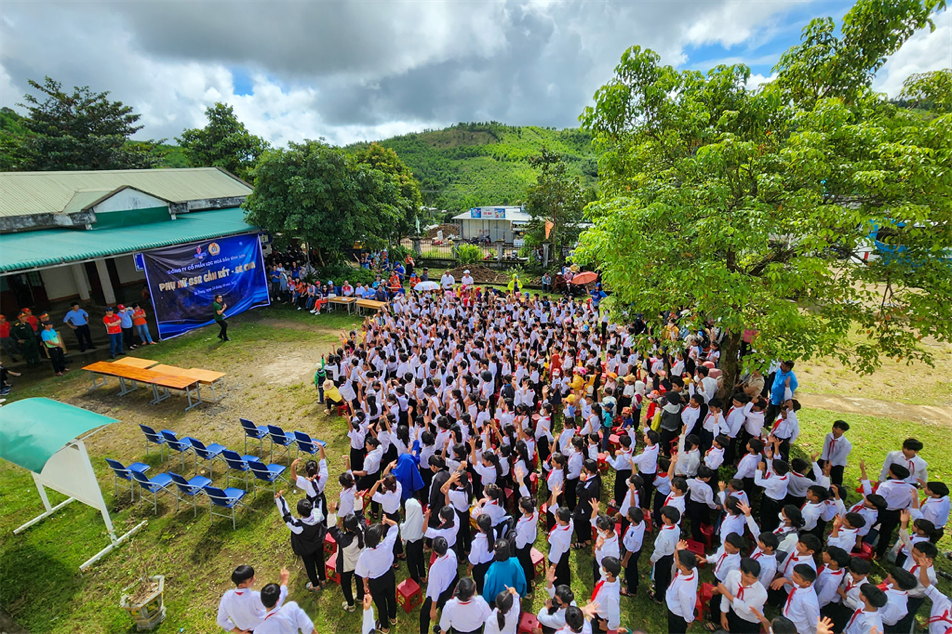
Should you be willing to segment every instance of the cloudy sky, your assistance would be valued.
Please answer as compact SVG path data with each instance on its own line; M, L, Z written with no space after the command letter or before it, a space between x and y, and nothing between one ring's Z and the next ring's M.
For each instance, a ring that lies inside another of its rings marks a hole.
M28 87L27 80L50 76L68 86L87 85L133 106L143 116L141 138L175 138L184 128L204 125L204 109L218 100L231 104L250 130L278 144L320 136L337 143L368 140L465 121L495 120L518 125L572 127L597 88L608 80L623 50L636 44L656 50L669 65L706 70L719 63L747 63L758 82L768 77L781 52L798 41L800 31L811 18L825 15L840 19L853 3L799 0L625 0L373 0L302 2L147 1L103 2L3 1L0 5L0 105L14 107ZM936 31L917 33L878 75L875 88L894 95L908 73L952 67L952 10L936 15Z

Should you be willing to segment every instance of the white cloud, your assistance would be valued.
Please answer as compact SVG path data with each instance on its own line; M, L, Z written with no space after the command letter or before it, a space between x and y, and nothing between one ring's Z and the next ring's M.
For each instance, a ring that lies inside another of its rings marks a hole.
M879 72L872 87L879 92L884 92L893 98L901 92L904 81L912 74L952 68L952 11L946 10L934 16L935 31L930 32L928 28L919 31L906 41L897 53L891 57Z
M753 90L762 85L763 84L771 82L777 78L777 73L772 73L769 77L759 73L751 74L745 86L749 90Z
M683 38L686 43L697 45L710 44L719 44L727 48L746 42L765 29L773 28L778 17L796 5L810 2L812 0L779 0L775 2L751 2L743 0L731 0L723 3L712 3L708 10L700 12L685 30Z

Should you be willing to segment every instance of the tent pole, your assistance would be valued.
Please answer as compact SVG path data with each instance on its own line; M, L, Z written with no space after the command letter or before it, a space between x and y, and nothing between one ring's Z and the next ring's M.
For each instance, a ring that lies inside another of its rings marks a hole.
M130 530L130 531L118 538L115 538L111 531L110 532L112 543L81 565L79 569L82 571L86 569L127 540L135 533L147 524L147 520L142 522Z
M56 512L57 511L74 500L74 498L69 498L37 517L31 520L25 524L14 530L14 534L18 534ZM44 499L45 495L43 495Z

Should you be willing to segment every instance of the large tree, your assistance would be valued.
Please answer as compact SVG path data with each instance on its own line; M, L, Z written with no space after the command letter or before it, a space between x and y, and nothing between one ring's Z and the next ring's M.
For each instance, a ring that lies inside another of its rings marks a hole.
M525 206L526 211L531 217L527 233L527 243L533 246L547 242L551 245L551 255L557 261L561 260L562 246L577 239L579 226L584 220L584 209L587 202L586 193L578 176L571 176L561 155L543 146L539 154L529 159L530 164L540 171L536 183L528 189Z
M302 143L290 143L288 149L270 150L262 156L256 169L254 192L245 200L248 221L273 233L281 233L302 239L312 248L318 249L321 264L328 264L357 241L371 247L382 245L394 226L403 219L403 203L396 180L388 174L361 163L344 150L319 141L309 141Z
M421 212L422 200L419 184L409 167L401 160L396 152L377 143L373 143L356 153L358 163L363 164L389 175L396 182L401 199L399 204L402 214L402 219L392 225L389 237L396 240L408 235L417 231L417 220L423 221L427 220Z
M750 70L744 66L720 66L705 74L662 66L656 53L635 47L624 53L613 80L600 89L581 119L605 151L600 167L602 198L587 209L596 226L584 234L580 257L603 268L603 279L616 295L615 309L641 312L650 318L668 309L688 309L696 326L705 320L727 330L723 353L726 393L732 389L743 330L755 329L757 354L745 358L749 366L778 358L802 359L833 354L858 371L871 371L884 359L933 361L927 348L918 345L923 336L949 342L952 331L952 115L929 116L893 105L870 89L873 74L915 29L926 25L940 1L860 0L845 17L840 37L831 20L814 20L804 30L802 43L780 58L776 80L756 89L749 89ZM862 253L876 233L889 233L899 249L863 264Z
M235 116L232 106L221 103L216 103L205 111L208 122L204 128L186 129L177 140L183 149L189 162L193 166L220 167L239 177L249 181L253 180L252 172L260 157L268 148L268 144L264 139L250 133L242 122Z
M148 168L156 166L161 160L163 152L159 146L160 141L131 141L131 137L144 126L137 124L141 116L121 102L108 99L109 92L94 93L87 87L74 87L72 94L65 92L59 82L47 77L43 84L29 79L29 85L40 95L26 94L20 106L28 112L19 122L25 130L24 134L4 136L2 149L6 156L3 162L6 168L27 171L58 170L91 170Z

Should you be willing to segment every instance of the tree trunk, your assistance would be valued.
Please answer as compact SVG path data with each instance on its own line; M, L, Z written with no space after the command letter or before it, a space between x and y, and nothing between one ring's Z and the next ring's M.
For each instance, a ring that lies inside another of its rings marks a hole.
M739 370L741 364L738 358L742 336L742 331L736 332L728 332L722 343L722 351L720 359L720 367L723 373L722 386L717 394L728 407L736 384Z

